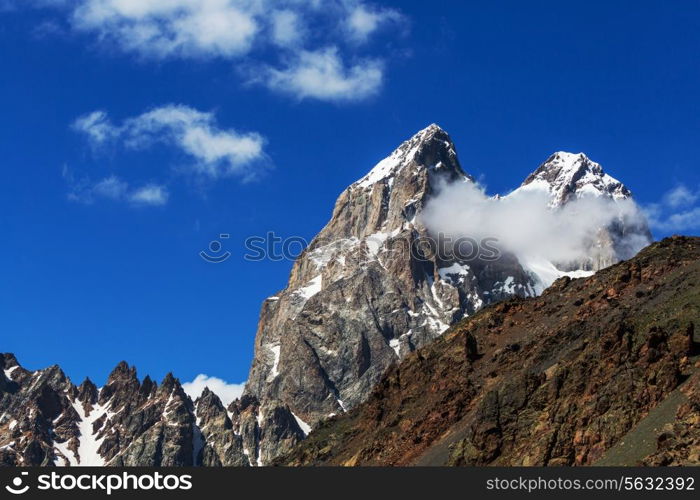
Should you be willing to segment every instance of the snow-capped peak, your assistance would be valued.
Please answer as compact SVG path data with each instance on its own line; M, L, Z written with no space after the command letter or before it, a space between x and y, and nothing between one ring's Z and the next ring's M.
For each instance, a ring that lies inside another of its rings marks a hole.
M454 146L447 133L440 127L436 124L432 124L418 132L408 140L403 143L387 157L374 166L369 173L353 184L354 187L367 188L379 182L385 181L390 182L407 165L415 161L416 156L424 145L432 141L441 141L443 145L447 150L450 155L456 156Z
M542 189L551 193L551 206L560 206L565 203L571 198L578 198L584 196L605 196L617 200L631 197L631 193L621 182L604 172L601 165L591 160L583 153L572 153L560 151L553 154L534 172L525 180L519 190Z
M556 170L556 174L557 178L570 180L580 172L590 172L596 175L604 175L601 166L597 163L592 161L583 153L571 153L563 151L559 151L550 156L548 159L538 171L541 170L540 174L550 171Z
M436 123L432 123L425 128L416 133L415 135L418 136L430 134L430 133L441 132L445 133L444 129L443 129L438 125Z

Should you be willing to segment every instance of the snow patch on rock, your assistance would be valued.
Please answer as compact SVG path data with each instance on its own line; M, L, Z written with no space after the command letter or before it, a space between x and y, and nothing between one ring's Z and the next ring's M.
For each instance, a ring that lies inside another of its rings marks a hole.
M304 434L305 438L312 430L311 426L304 421L293 412L291 412L295 420Z

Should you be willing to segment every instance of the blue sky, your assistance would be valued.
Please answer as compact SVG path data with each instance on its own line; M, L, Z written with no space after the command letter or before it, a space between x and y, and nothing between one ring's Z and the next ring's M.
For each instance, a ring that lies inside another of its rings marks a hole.
M157 378L172 370L184 382L201 373L238 383L246 379L261 300L285 286L290 262L245 262L243 239L268 232L311 238L329 218L336 196L414 132L436 121L453 136L464 168L484 183L490 193L512 190L554 150L582 151L628 185L653 217L655 236L698 232L700 171L700 4L694 1L662 2L519 2L397 1L391 2L271 0L0 0L0 104L2 111L0 186L0 312L1 350L16 353L23 365L34 369L58 362L75 381L88 375L100 383L122 358ZM233 254L224 264L207 264L197 254L222 232L231 234L223 245Z

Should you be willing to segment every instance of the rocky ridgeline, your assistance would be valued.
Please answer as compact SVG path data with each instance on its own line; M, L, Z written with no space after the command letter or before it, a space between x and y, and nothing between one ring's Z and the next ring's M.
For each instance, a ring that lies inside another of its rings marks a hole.
M56 365L39 371L29 371L20 366L12 354L3 354L0 360L0 464L19 466L45 466L102 465L125 466L250 465L249 459L244 454L238 419L225 410L218 397L207 390L193 403L176 378L168 374L159 385L147 377L139 382L135 369L122 362L111 373L105 386L99 389L87 378L80 386L75 386Z

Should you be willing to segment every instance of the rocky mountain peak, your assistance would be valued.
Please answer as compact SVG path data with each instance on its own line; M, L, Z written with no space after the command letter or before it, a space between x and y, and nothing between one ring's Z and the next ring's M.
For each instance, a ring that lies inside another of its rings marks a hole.
M176 388L181 385L178 379L174 377L174 375L169 371L165 376L161 382L159 390L160 391L168 393L172 392Z
M108 376L107 382L102 388L99 393L99 405L105 405L109 401L114 409L135 402L135 398L139 391L141 385L137 377L136 367L130 367L125 361L121 361Z
M600 164L592 161L583 153L577 154L561 151L553 154L531 174L524 181L521 188L547 190L551 195L551 207L561 206L572 199L584 196L605 196L616 200L631 198L631 192L618 180L605 173Z
M140 390L141 394L147 397L152 394L156 391L158 387L157 383L152 380L149 375L146 375L141 385L141 389Z
M559 151L554 153L529 176L523 183L525 185L535 179L543 179L552 182L559 180L566 181L589 172L599 176L603 174L602 169L598 163L593 162L583 153L572 153L563 151Z
M97 402L99 394L98 388L96 386L89 378L86 378L77 389L78 393L78 399L81 403L86 404L93 404Z
M352 185L350 189L370 190L378 183L392 185L396 178L402 175L414 178L424 171L430 170L441 173L449 178L464 178L468 177L464 172L458 162L455 147L449 135L436 124L431 124L404 142L387 157L372 168L369 173ZM414 167L410 172L404 172L408 167Z
M234 432L232 422L217 396L208 390L198 401L202 413L198 413L177 379L172 374L166 375L160 391L148 375L140 384L134 368L121 362L111 374L109 382L100 390L89 378L76 388L57 365L38 371L24 370L12 355L0 353L0 362L5 373L0 372L0 465L47 466L103 465L132 466L251 465L245 454L241 436Z
M7 370L11 369L11 368L19 366L17 360L13 354L9 353L4 353L0 358L0 368Z
M137 375L135 367L130 367L127 362L121 360L117 365L112 371L108 377L107 384L120 381L131 380L137 380Z
M560 209L571 202L582 199L597 200L602 203L602 209L617 216L605 227L598 228L597 234L591 236L581 250L585 257L567 262L553 262L554 266L562 271L596 271L621 260L625 260L634 256L638 250L653 241L646 219L632 201L632 193L625 185L605 172L601 165L591 160L583 153L576 154L560 151L552 155L524 180L523 185L507 196L516 196L520 193L531 191L545 192L549 200L548 204L551 209Z
M20 368L14 355L7 353L0 356L0 391L8 390L13 385L13 373Z
M465 262L430 251L419 255L414 244L432 237L419 217L427 202L447 183L474 181L462 168L450 136L437 125L431 125L411 137L340 194L329 221L294 264L287 287L263 303L255 345L255 354L243 400L256 403L233 405L228 409L238 417L246 449L257 458L250 463L266 462L301 437L327 417L344 413L366 399L382 375L392 364L441 335L453 323L487 305L513 296L526 297L538 295L545 287L538 274L512 254L503 252L494 262L478 258ZM545 189L555 207L587 193L616 200L629 196L629 191L583 154L555 153L527 179L520 189ZM601 235L591 242L591 248L598 249L591 260L565 262L558 267L548 261L546 271L558 277L569 272L587 274L617 261L626 254L617 235L627 236L630 225L621 219L614 229L601 228Z
M201 394L194 403L197 410L197 414L201 422L205 423L212 414L219 415L226 415L227 413L225 408L219 397L206 386Z
M388 367L411 352L440 336L453 322L480 309L484 305L514 295L527 296L535 294L530 277L513 257L505 255L496 262L475 261L465 265L431 251L418 255L415 244L430 237L419 216L426 203L445 183L474 181L460 166L455 147L447 132L433 124L407 140L368 173L341 193L329 221L294 264L287 288L264 302L255 345L255 355L245 394L258 403L241 412L241 422L258 422L241 426L249 451L258 450L263 464L327 417L343 413L362 402Z
M68 378L63 371L58 365L54 364L40 371L42 379L48 383L52 383L64 385L70 382Z
M427 200L443 183L474 180L462 170L454 145L447 133L436 125L431 125L417 133L404 142L387 157L374 166L367 174L343 191L336 202L332 216L326 227L320 232L308 248L309 253L327 247L311 260L326 259L329 255L328 242L335 242L333 248L342 251L350 245L361 245L361 240L386 240L386 235L408 230L416 225L416 214L421 211ZM294 267L291 281L310 279L304 267ZM370 241L368 249L372 252L377 242ZM296 263L303 266L305 261L301 260Z

